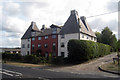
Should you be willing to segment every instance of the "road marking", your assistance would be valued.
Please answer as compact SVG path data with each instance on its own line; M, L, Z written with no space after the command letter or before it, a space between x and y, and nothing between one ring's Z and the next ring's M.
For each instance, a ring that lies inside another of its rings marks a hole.
M12 73L15 73L19 75L23 75L21 73L17 72L4 69L1 70Z
M16 77L17 76L21 77L23 75L21 73L17 72L4 69L0 69L0 73L5 74L9 76L15 76L13 75L14 73ZM11 74L10 75L10 73L11 73Z
M0 70L0 73L5 74L9 76L13 76L13 75L6 72L1 72Z

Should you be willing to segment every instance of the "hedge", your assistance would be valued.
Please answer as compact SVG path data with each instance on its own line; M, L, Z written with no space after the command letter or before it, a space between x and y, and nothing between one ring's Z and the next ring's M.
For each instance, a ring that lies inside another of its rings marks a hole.
M110 54L110 52L111 46L100 43L95 42L91 41L83 40L79 40L71 39L73 40L69 40L68 45L68 58L70 62L77 63L83 62L94 58L100 57L105 55Z
M28 55L22 56L21 54L9 53L2 53L2 59L6 61L6 60L9 61L15 61L29 63L37 64L40 63L47 63L47 59L44 57L38 57L35 55Z

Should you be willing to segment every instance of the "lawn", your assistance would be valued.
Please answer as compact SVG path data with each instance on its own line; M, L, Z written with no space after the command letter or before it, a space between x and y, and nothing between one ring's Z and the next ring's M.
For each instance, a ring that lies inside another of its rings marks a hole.
M108 63L101 66L102 68L106 70L118 72L119 71L120 73L120 63L119 66L116 62L115 65L112 61L111 63Z

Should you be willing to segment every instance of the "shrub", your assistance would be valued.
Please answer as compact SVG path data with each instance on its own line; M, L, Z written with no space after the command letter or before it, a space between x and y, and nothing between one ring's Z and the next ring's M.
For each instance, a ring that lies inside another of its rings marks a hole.
M69 54L68 52L68 58L70 62L75 63L80 63L91 59L106 55L106 54L110 54L110 49L112 48L108 45L103 44L91 41L81 40L70 40L68 43L68 50Z
M5 60L18 61L20 61L22 58L21 54L11 53L2 53L2 59Z
M65 62L64 57L60 56L58 56L53 58L52 59L52 63L57 65L61 65L64 64L64 60Z

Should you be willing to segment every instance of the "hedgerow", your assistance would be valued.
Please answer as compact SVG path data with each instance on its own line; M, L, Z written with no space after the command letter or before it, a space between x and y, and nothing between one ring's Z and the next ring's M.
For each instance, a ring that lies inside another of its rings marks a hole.
M105 55L110 54L110 49L112 48L108 45L106 45L104 44L91 41L83 40L79 40L71 39L73 40L69 40L68 45L68 58L70 62L75 63L79 63L95 58L100 57Z

